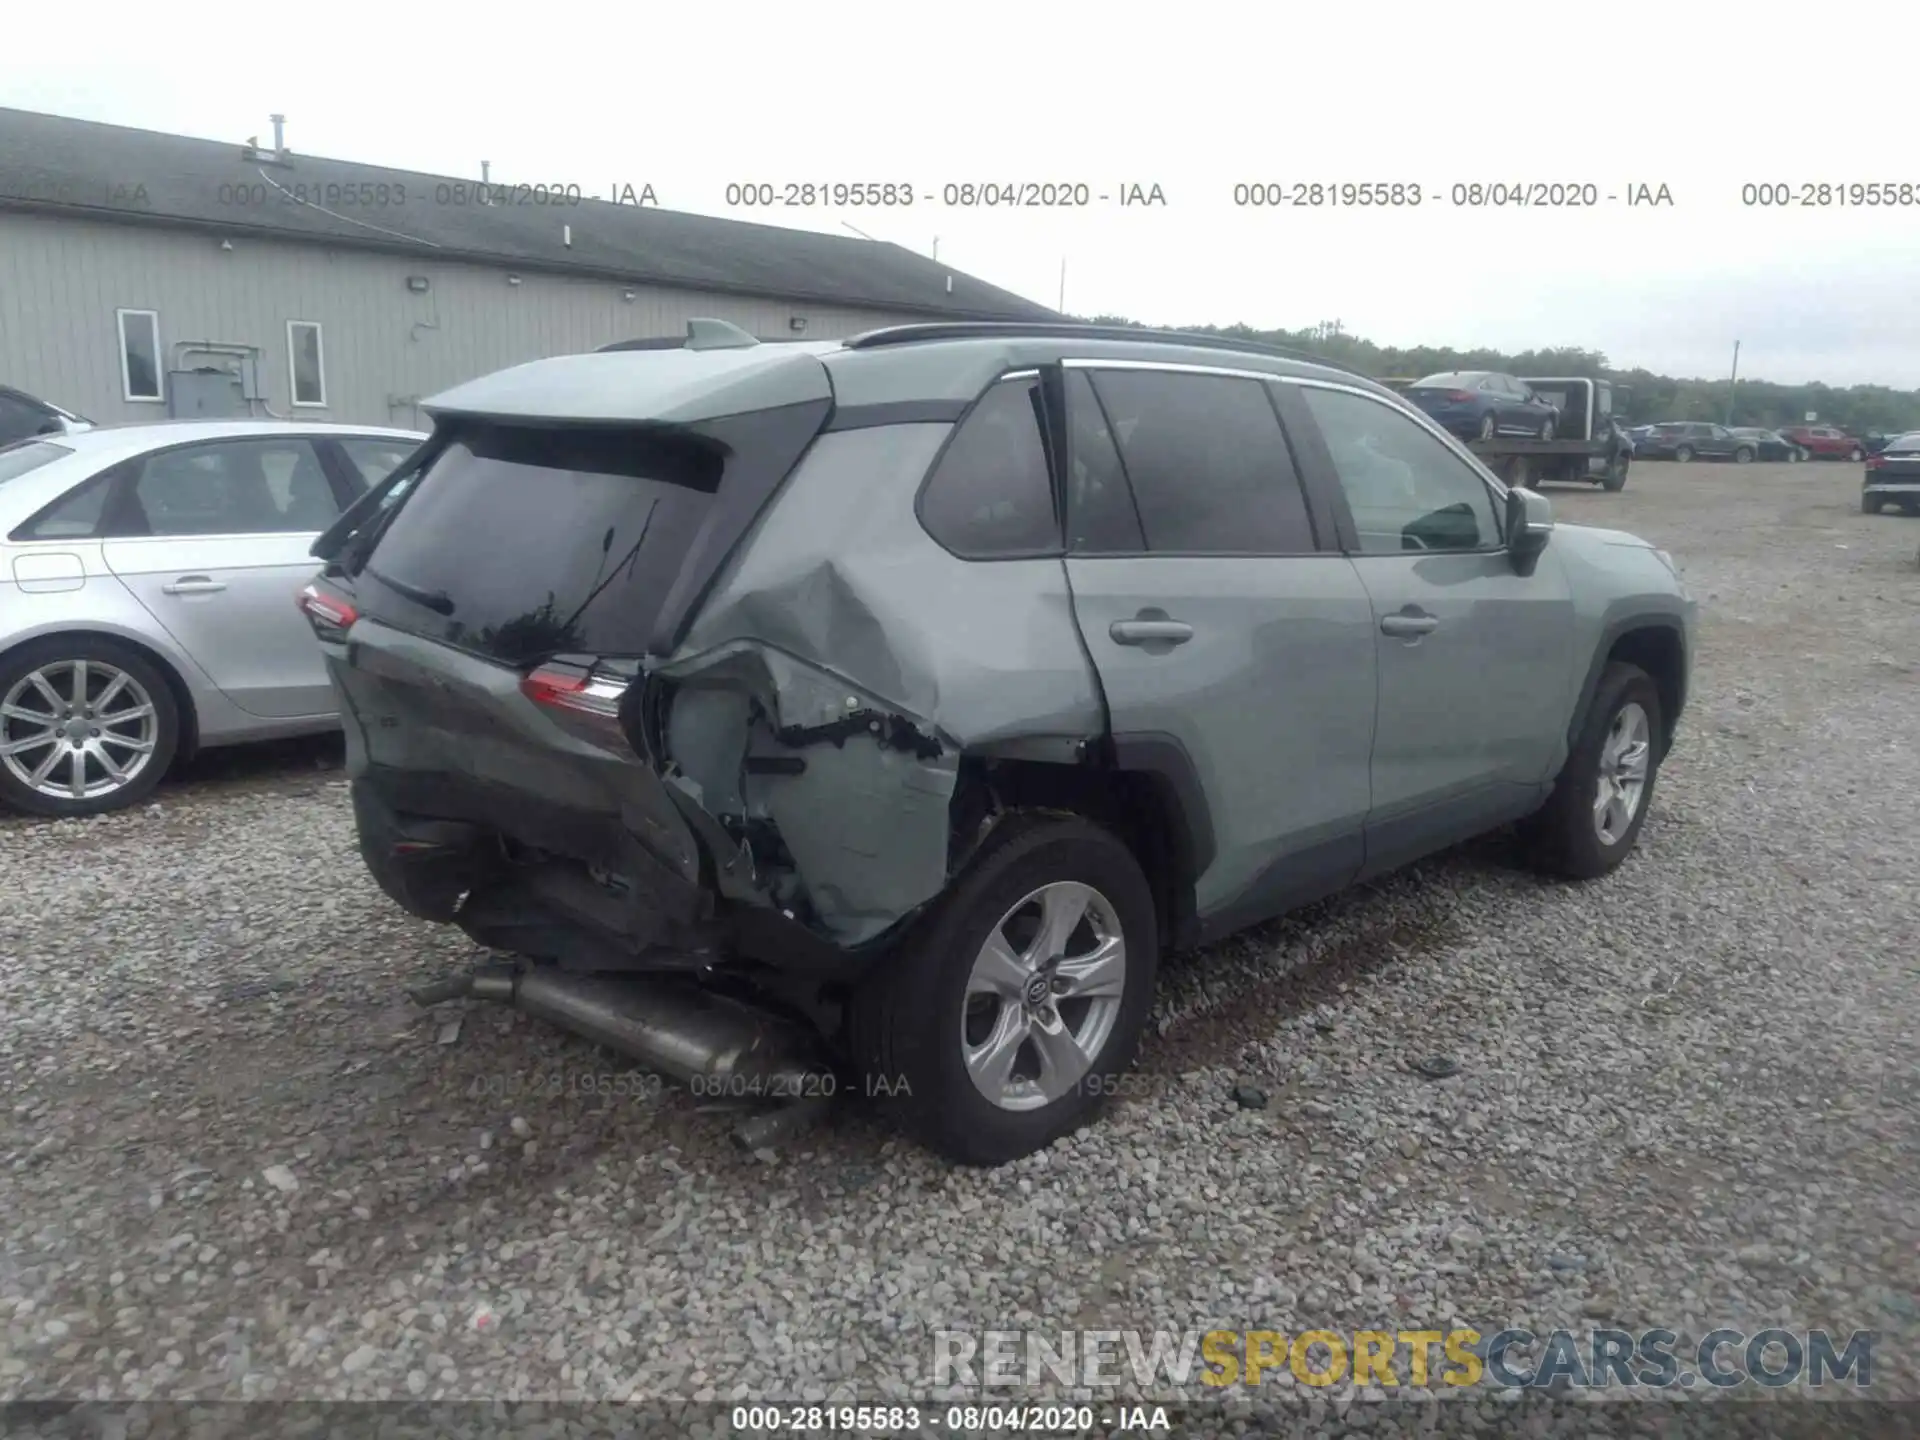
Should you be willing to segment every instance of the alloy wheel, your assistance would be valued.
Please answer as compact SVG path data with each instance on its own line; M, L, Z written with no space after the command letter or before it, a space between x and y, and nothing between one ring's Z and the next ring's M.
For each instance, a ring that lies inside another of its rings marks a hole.
M966 1068L979 1092L993 1105L1011 1111L1034 1110L1060 1099L1085 1079L1113 1033L1126 991L1127 959L1123 930L1113 904L1093 886L1061 880L1032 891L1001 917L980 949L967 980L960 1036Z
M1650 761L1650 720L1644 707L1631 700L1617 712L1600 749L1596 792L1593 809L1593 824L1602 845L1618 845L1632 825L1644 796Z
M132 783L150 764L159 738L159 718L151 695L131 674L103 660L52 661L25 674L0 700L0 763L28 789L55 799L84 800L109 795Z

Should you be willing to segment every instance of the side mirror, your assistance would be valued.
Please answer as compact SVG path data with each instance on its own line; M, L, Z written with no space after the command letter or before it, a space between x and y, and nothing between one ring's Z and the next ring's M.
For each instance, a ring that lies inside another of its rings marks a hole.
M1508 552L1516 569L1522 573L1530 569L1551 538L1554 528L1550 503L1545 496L1523 487L1509 489L1506 504L1506 532Z

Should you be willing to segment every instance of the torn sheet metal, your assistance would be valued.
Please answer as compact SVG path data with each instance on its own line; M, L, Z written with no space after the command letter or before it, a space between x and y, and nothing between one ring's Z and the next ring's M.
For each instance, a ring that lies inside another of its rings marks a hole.
M910 424L823 434L758 524L751 543L707 598L682 647L654 679L673 688L662 737L667 759L698 789L708 810L771 833L769 844L751 843L764 888L776 892L784 865L822 931L844 946L871 939L942 892L950 874L951 807L962 756L1039 737L1079 738L1100 733L1105 717L1071 611L1061 563L1054 559L996 562L984 587L979 567L931 546L915 512L916 481L933 461L950 426Z

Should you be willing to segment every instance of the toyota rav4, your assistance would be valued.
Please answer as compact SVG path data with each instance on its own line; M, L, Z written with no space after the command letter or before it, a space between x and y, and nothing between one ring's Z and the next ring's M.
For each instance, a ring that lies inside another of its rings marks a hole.
M1694 606L1668 555L1620 531L1554 525L1542 496L1504 487L1446 430L1378 384L1326 365L1229 339L1059 324L902 326L839 342L760 343L723 322L693 321L685 345L545 359L474 381L432 400L433 438L315 544L326 569L299 600L325 652L347 726L351 791L365 864L392 899L417 917L454 924L501 957L415 993L425 1003L462 994L505 1000L685 1079L725 1076L739 1094L817 1095L845 1076L891 1096L914 1134L955 1159L992 1164L1035 1150L1086 1120L1134 1058L1163 953L1209 941L1512 821L1539 864L1570 878L1603 876L1633 849L1686 698Z

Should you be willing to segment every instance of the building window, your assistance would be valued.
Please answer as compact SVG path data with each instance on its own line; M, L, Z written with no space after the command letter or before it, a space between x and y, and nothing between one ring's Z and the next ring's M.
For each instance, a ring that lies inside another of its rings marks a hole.
M161 377L157 311L120 309L116 311L119 336L124 399L130 402L158 402L163 400Z
M292 405L304 407L324 407L326 403L321 326L313 322L289 321L287 326Z

